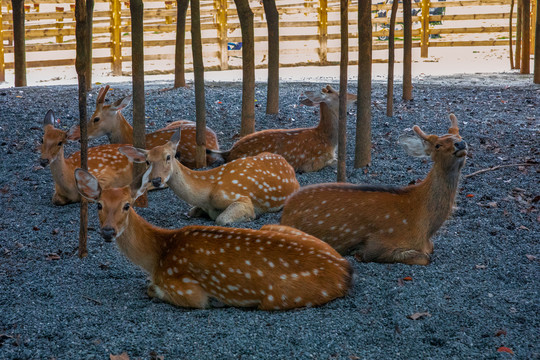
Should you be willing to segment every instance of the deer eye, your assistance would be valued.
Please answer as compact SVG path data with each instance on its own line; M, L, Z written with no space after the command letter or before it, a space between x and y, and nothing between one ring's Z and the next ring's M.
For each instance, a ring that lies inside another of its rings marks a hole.
M97 208L98 210L102 210L103 207L101 203L97 203Z
M97 123L100 119L100 117L95 117L93 121L95 122L93 123Z
M61 141L56 145L61 146L62 146L63 142Z
M171 156L169 155L168 154L166 160L169 161L171 160Z
M146 165L148 165L149 167L150 163L147 159L146 161Z
M123 208L124 212L125 211L129 210L130 206L130 203L126 203Z
M435 147L437 149L439 149L441 146L441 144L436 144Z

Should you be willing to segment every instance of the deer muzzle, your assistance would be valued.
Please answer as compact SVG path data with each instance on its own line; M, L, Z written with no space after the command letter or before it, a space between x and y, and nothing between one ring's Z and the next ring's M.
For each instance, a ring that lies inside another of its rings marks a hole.
M106 242L111 242L114 238L116 235L116 231L114 228L110 227L103 227L101 230L101 234L103 238Z
M462 157L466 155L467 153L467 144L465 141L461 141L454 144L455 149L456 149L454 153L457 157Z
M162 186L162 178L160 177L158 177L151 180L152 185L156 188L158 188Z
M49 160L45 158L41 158L40 160L40 164L42 167L46 167L49 163Z

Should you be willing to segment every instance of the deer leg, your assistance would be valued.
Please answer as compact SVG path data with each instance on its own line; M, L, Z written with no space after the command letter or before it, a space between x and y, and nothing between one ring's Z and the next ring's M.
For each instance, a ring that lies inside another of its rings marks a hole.
M209 304L209 297L205 290L194 280L189 283L184 283L185 276L181 279L167 278L167 289L160 285L154 284L149 285L147 292L150 297L159 299L180 307L199 308L207 308Z
M208 215L202 208L198 207L195 206L190 209L188 213L188 216L192 218L199 217L204 217Z
M255 213L253 205L250 198L246 196L240 198L236 201L230 204L215 220L218 225L225 225L236 222L250 221L256 218Z
M402 263L410 265L428 265L430 262L430 258L429 254L412 249L394 248L374 247L372 242L371 246L368 245L363 251L356 253L355 257L358 261L365 262L395 263Z

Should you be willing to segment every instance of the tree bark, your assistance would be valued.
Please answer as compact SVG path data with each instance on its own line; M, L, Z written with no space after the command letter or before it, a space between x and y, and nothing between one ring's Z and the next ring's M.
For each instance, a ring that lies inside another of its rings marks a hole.
M387 91L387 108L386 115L390 117L393 116L393 93L394 71L395 47L395 28L396 16L398 5L398 1L393 1L392 5L389 34L389 44L388 48L389 52L388 59L388 68Z
M371 9L371 2L365 1L358 1L358 41L359 45L358 66L357 114L355 152L355 168L365 167L369 165L371 161L371 108L372 66L372 32Z
M530 0L522 0L522 43L521 66L520 74L530 74L530 12Z
M403 93L402 98L405 100L412 100L413 96L412 95L412 17L411 0L403 0L404 33L403 65Z
M266 114L277 114L279 111L279 14L276 7L275 0L263 0L263 4L267 22L268 34L268 84L267 99Z
M253 13L250 8L248 0L235 0L236 5L241 27L242 39L242 59L243 77L242 100L241 128L239 136L245 136L255 131L255 95L254 97L255 81L254 50L254 36Z
M340 0L340 40L341 45L340 68L339 112L338 113L339 117L338 128L338 141L337 182L345 182L347 177L346 172L347 139L346 135L347 125L347 102L348 58L348 0Z
M206 155L205 150L206 146L205 129L206 129L205 104L204 73L204 67L202 51L201 25L200 18L200 4L199 0L191 0L191 22L192 48L194 68L195 91L196 109L196 168L206 167Z
M189 0L177 0L177 19L176 34L175 57L175 65L174 88L182 87L186 87L185 74L185 36L186 20L187 12L189 4Z
M26 62L25 39L25 23L24 0L12 0L13 16L13 34L14 56L15 87L27 86L26 71Z

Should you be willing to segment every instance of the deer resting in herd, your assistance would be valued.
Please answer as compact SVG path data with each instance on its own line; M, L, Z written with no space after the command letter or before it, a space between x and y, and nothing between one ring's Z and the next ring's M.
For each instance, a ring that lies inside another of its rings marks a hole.
M285 204L281 220L281 224L297 228L325 241L342 254L356 253L359 260L367 262L381 262L425 265L429 264L433 246L431 238L451 213L454 203L460 172L465 163L467 152L467 144L460 136L456 117L452 113L449 133L443 136L427 135L417 126L412 127L417 136L400 138L400 142L410 155L418 157L430 157L434 163L430 172L421 183L400 188L339 183L320 184L304 187L290 197Z
M189 213L190 216L200 216L207 214L219 225L224 225L236 222L251 220L263 213L280 211L289 195L299 188L299 184L296 178L294 170L281 155L264 153L251 157L242 158L215 168L203 171L194 171L184 166L174 158L178 144L181 140L181 129L178 129L167 143L149 150L138 149L130 146L121 147L120 151L135 162L147 162L152 168L149 179L156 189L168 185L181 199L194 206Z
M109 89L109 84L105 88L101 88L96 100L96 109L88 121L88 138L91 139L107 136L109 140L112 144L133 144L133 129L120 111L131 103L131 95L125 97L114 102L113 104L105 105L105 97ZM184 120L180 120L169 124L166 127L146 135L146 143L145 148L150 149L156 146L165 144L179 127L182 129L182 135L181 144L178 148L178 156L183 164L190 168L195 168L196 164L195 158L196 150L196 126L195 122ZM215 150L219 149L217 136L214 131L207 127L206 130L206 148ZM73 138L77 140L80 136L79 125L75 125L71 131ZM212 164L213 158L208 155L207 160L208 165Z
M66 159L64 156L64 144L71 139L66 131L54 127L55 122L53 110L49 110L45 116L44 121L44 131L43 142L41 148L41 155L40 164L44 167L50 164L51 173L55 184L55 191L52 199L53 205L64 205L80 201L80 196L76 186L74 175L74 170L81 166L81 159L80 152L76 152ZM132 182L132 162L117 150L122 145L102 145L104 146L93 147L88 149L88 167L91 173L98 177L102 187L114 187L123 186Z
M323 88L321 94L307 91L303 94L308 97L300 102L308 106L320 105L320 120L317 127L292 129L272 129L256 132L241 138L227 151L220 151L208 149L207 153L212 155L217 160L228 162L243 157L256 155L263 152L269 152L281 155L287 160L296 171L305 172L313 172L335 163L338 140L338 127L339 93L330 86ZM347 94L347 102L351 103L356 100L356 95Z
M180 307L207 308L211 298L231 306L254 307L263 310L278 310L321 305L346 294L351 282L351 265L327 244L311 236L289 227L277 225L265 226L259 230L243 229L209 226L189 226L174 230L159 228L148 223L134 211L131 205L144 192L152 166L149 170L135 180L133 184L122 188L102 189L96 178L85 170L79 169L75 172L78 188L82 196L97 203L102 238L108 241L116 240L121 252L134 263L149 273L151 283L148 288L148 295Z

